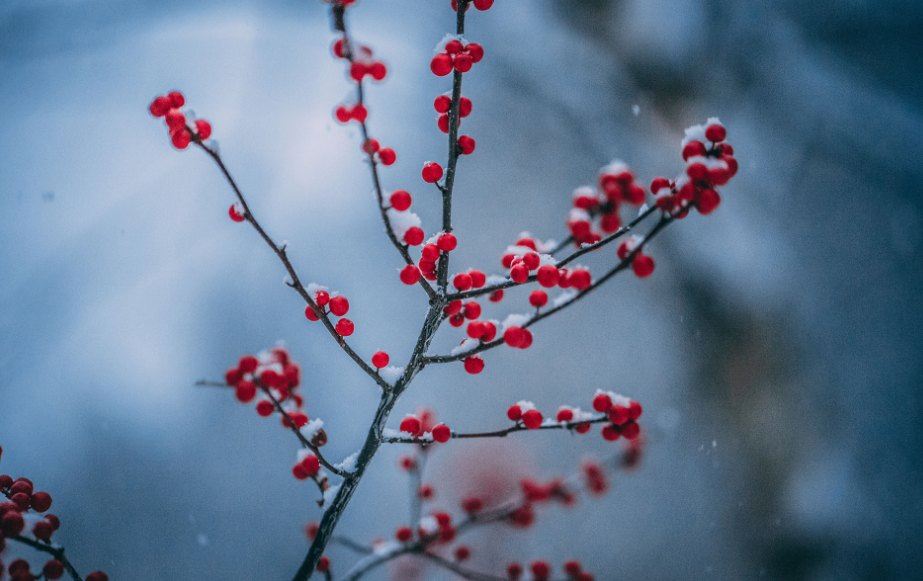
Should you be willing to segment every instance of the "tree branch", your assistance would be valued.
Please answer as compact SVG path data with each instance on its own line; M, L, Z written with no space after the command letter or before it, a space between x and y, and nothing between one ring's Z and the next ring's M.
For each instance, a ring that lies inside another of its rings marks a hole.
M22 543L35 549L49 554L62 563L65 569L74 581L83 581L69 560L65 557L64 553L65 549L59 546L57 547L49 543L41 542L21 536L17 536L7 537L13 540Z
M451 439L465 439L482 438L505 437L512 433L527 431L550 430L564 429L571 430L582 424L591 424L607 421L607 414L589 420L579 421L564 422L553 424L542 425L538 428L531 429L527 428L519 421L514 425L508 428L489 432L469 433L461 433L451 432ZM435 443L433 440L414 438L407 438L394 437L383 439L382 443L419 444L425 447Z

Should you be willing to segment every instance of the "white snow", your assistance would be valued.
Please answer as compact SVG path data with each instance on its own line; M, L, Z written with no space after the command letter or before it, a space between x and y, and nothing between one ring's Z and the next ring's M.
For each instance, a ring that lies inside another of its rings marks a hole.
M380 376L387 382L393 384L403 375L404 371L404 367L392 366L388 366L379 370Z
M540 262L539 266L543 266L548 265L555 266L557 265L557 261L554 257L549 254L539 254Z
M345 458L341 463L333 465L336 468L348 472L352 472L355 470L357 461L359 455L359 451L358 451Z
M454 348L450 351L450 355L456 355L467 352L477 347L480 342L476 339L470 338L466 338L460 345Z
M389 428L383 428L382 433L382 438L402 438L403 434L397 430Z
M591 186L585 185L577 188L573 190L572 197L574 199L582 197L597 198L597 194L596 189Z
M553 306L556 307L560 306L572 300L578 293L578 291L574 289L567 289L564 291L553 300Z
M328 488L323 494L324 507L329 508L331 504L339 490L341 485L337 484Z
M310 441L324 425L324 422L321 420L316 418L311 420L304 426L300 430L301 434Z
M453 40L459 40L463 45L467 45L468 43L464 37L459 35L453 34L446 34L440 42L436 46L433 53L437 54L445 52L445 47L447 43Z
M302 463L306 457L314 455L314 454L311 450L306 448L303 448L298 450L296 455L297 459L297 463Z
M531 320L532 316L528 314L509 314L500 325L501 331L505 331L508 327L514 326L521 327Z
M569 222L573 222L584 221L589 222L591 218L590 214L586 210L579 208L572 208L569 213L568 220Z
M491 274L486 277L486 283L484 284L491 286L503 283L510 281L510 279L499 275Z
M639 209L638 214L639 216L645 213L649 209L648 205L645 202Z
M405 233L412 227L420 227L422 223L418 215L408 210L400 213L392 208L387 211L387 215L393 231L398 240L402 240Z
M316 293L316 292L321 290L325 291L329 291L328 287L311 282L307 285L306 290L309 295L313 297Z
M600 174L608 174L617 175L629 171L629 166L623 161L619 159L615 159L605 166L600 170Z

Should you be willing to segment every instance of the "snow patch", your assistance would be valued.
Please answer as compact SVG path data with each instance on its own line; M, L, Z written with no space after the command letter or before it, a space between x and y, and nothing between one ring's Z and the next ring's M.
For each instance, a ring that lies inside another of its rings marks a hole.
M324 507L329 508L337 494L341 486L342 485L338 484L328 488L323 494Z
M347 457L341 462L339 464L335 464L334 467L340 470L348 472L352 472L355 470L357 461L359 454L359 450Z
M471 338L467 338L458 346L454 348L450 351L450 355L456 355L470 351L476 348L480 344L479 340Z
M380 376L388 383L393 384L403 375L404 371L404 367L390 366L380 369L379 372Z
M579 292L574 289L567 289L564 291L553 300L553 306L557 307L567 303L571 301Z
M502 331L504 331L508 328L512 326L522 327L524 325L530 320L531 320L532 316L528 314L509 314L504 320L500 326Z
M392 208L387 210L387 215L391 226L397 239L402 240L405 233L412 227L421 227L422 222L418 215L410 211L398 212Z

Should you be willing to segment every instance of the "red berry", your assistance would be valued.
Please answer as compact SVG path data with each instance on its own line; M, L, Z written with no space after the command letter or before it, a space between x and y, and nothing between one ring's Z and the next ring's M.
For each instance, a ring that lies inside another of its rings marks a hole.
M453 279L453 285L457 290L462 291L469 290L472 286L472 280L469 274L465 273L458 273Z
M378 151L379 160L384 166L389 166L394 164L396 160L396 154L393 149L389 148L383 148Z
M512 421L518 421L522 416L522 411L520 405L512 405L507 411L507 417Z
M451 430L446 424L440 424L432 428L432 434L434 441L441 443L445 443L450 439L451 435Z
M167 96L157 96L150 105L149 108L150 113L155 117L163 117L172 108L172 104Z
M503 289L499 289L492 292L489 296L489 301L494 303L499 302L503 299L505 293Z
M170 101L173 108L180 108L185 104L185 100L183 95L178 91L173 91L168 93L167 97Z
M573 418L573 411L569 409L560 409L556 417L556 421L561 422L570 422Z
M231 219L235 222L241 222L245 220L245 217L239 212L237 208L237 204L232 204L229 209L229 215Z
M587 288L591 285L591 276L589 272L585 270L579 269L573 271L568 277L568 282L570 286L579 290L583 290Z
M484 55L484 51L482 46L476 43L470 43L465 46L465 49L470 57L473 63L477 63L482 59Z
M332 51L334 55L338 58L344 58L345 53L344 52L344 38L338 38L334 43L332 47Z
M59 560L54 559L47 562L46 563L43 568L43 573L46 579L53 581L62 577L64 573L64 569L63 565Z
M538 290L534 290L530 295L529 300L530 304L535 307L539 308L546 305L548 301L548 295L544 291Z
M524 425L527 429L536 429L541 426L543 419L542 414L537 410L532 409L524 412L521 418Z
M453 70L452 59L447 53L442 53L435 55L431 62L431 71L438 76L444 76L449 74Z
M428 183L436 183L443 175L443 168L438 163L432 162L427 162L422 169L422 178Z
M417 246L423 243L423 239L427 236L423 233L423 229L416 226L410 226L404 234L404 242L411 246Z
M472 356L464 359L464 367L467 372L471 374L478 374L483 370L484 366L484 360L477 356Z
M653 260L651 257L641 254L637 254L632 263L632 269L636 276L640 278L645 278L649 276L653 273L655 265Z
M358 103L351 111L351 118L357 122L362 123L366 120L368 113L366 107Z
M510 563L507 567L507 573L509 578L514 581L520 578L522 574L523 570L521 565L517 563Z
M581 566L579 562L575 560L571 560L564 563L564 571L570 575L575 576L581 573Z
M32 532L36 539L46 541L50 540L52 533L54 532L51 524L48 521L42 520L34 523Z
M544 561L536 561L531 564L530 568L532 572L535 581L547 581L550 575L550 567L548 563Z
M455 315L462 311L463 305L461 300L456 300L451 302L443 309L445 314L449 316Z
M256 409L257 413L262 417L269 417L274 412L274 407L272 403L268 400L262 400L256 404Z
M486 283L486 277L482 271L476 270L470 270L468 273L472 280L472 288L479 288L483 287Z
M365 153L372 154L376 153L380 148L379 142L375 139L368 139L362 143L362 149Z
M594 410L598 412L606 412L612 407L612 403L611 399L608 395L600 393L594 397L592 405Z
M483 342L487 342L491 341L495 338L497 330L493 322L485 321L481 323L481 331L480 340Z
M25 525L22 515L17 510L8 510L0 519L0 531L6 536L10 537L19 535L22 531Z
M52 499L50 495L46 492L35 492L31 497L31 508L38 513L42 513L46 511L51 507Z
M700 156L704 156L706 152L706 148L702 142L695 140L687 143L684 147L682 153L683 160L685 161L692 157Z
M460 41L456 40L450 40L445 46L445 52L449 54L455 54L463 50L464 45Z
M462 506L463 510L467 513L474 513L479 511L483 509L483 501L479 498L473 497L469 497L462 500Z
M529 271L528 267L524 264L520 263L512 267L510 273L510 277L514 282L521 283L525 282L529 276Z
M372 78L377 81L381 81L386 77L387 73L387 69L383 62L375 62L367 69Z
M629 408L625 406L616 404L607 411L609 420L612 424L619 425L624 424L630 420Z
M460 154L464 155L468 155L474 152L476 144L474 139L468 136L464 135L458 138L458 149L460 150Z
M400 431L409 433L410 435L416 434L420 431L421 427L420 420L415 417L409 416L403 419L400 424Z
M352 117L351 111L347 107L343 106L338 106L335 111L335 116L338 121L342 123L347 123Z
M468 336L474 339L479 339L484 333L484 331L482 323L478 321L473 321L467 325L467 332Z
M514 348L519 348L525 341L525 334L526 330L517 326L509 326L504 332L503 337L506 344Z
M350 319L346 318L342 318L336 323L335 328L338 334L344 337L352 335L354 331L354 324Z
M248 403L255 398L257 391L256 385L249 381L240 381L235 388L235 397L242 403Z
M463 73L468 72L472 68L473 60L471 55L467 53L462 52L455 55L454 62L454 67L456 71Z
M455 549L455 556L456 560L461 561L467 560L470 556L470 551L469 547L463 545L459 546Z
M313 308L309 304L305 310L305 316L308 320L313 321L319 321L319 316L315 312Z
M457 246L457 239L452 233L446 233L439 236L436 244L439 250L447 252L453 251Z
M199 140L205 140L209 138L212 132L211 126L208 122L204 120L199 119L195 121L196 132Z
M548 288L554 287L558 283L559 277L559 272L556 267L549 265L545 265L538 268L536 275L538 283L543 287Z
M406 542L412 539L412 528L404 526L399 528L395 532L395 538L400 542Z
M715 142L719 142L723 141L726 137L726 129L722 126L718 124L714 124L707 127L705 131L705 137L710 141Z
M411 206L412 202L412 198L406 190L395 190L390 197L390 201L391 207L397 211L403 212Z
M481 314L481 306L475 301L470 301L465 303L463 307L463 313L466 318L470 320L475 320L479 318Z
M696 207L700 214L707 215L713 212L717 208L721 201L720 196L714 189L706 188L698 192L695 201Z
M185 128L186 123L186 119L183 113L175 109L171 109L165 116L165 121L171 133Z
M100 571L96 571L87 575L84 581L109 581L108 576L104 573Z
M629 418L632 420L637 420L642 414L643 410L641 405L637 402L631 401L629 405Z
M338 317L344 316L349 310L349 303L345 296L337 296L329 299L329 309L332 314Z
M632 421L623 426L621 432L624 437L628 440L633 440L637 438L640 433L640 427L637 423Z
M427 500L432 498L434 493L432 486L428 485L421 485L418 489L418 497L421 499Z
M239 370L243 373L251 373L256 370L259 364L257 358L251 355L246 355L240 358L238 365Z
M449 133L449 118L448 114L443 114L438 117L437 122L437 127L444 133Z
M493 4L494 0L473 0L473 4L476 9L481 11L488 10Z
M466 97L462 96L459 102L459 117L467 117L471 113L472 109L472 101Z
M621 435L621 434L617 427L611 424L608 424L601 429L601 434L604 439L608 441L616 441Z
M328 557L322 556L319 560L315 568L317 572L323 573L329 571L330 567L330 561Z
M452 101L450 97L446 95L441 95L435 99L434 103L434 107L437 112L442 113L446 113L450 110Z
M434 244L427 244L423 246L421 254L421 260L434 263L438 259L440 255L440 251L438 247Z
M407 285L413 285L418 282L421 276L420 270L415 265L406 265L400 272L400 280Z
M191 136L185 128L181 128L171 133L171 140L173 145L178 149L184 149L188 146L191 141Z
M357 82L361 82L364 76L369 72L365 64L361 62L356 61L351 63L350 70L350 77Z
M314 454L309 454L299 464L309 477L313 476L319 472L320 468L320 463L318 458Z
M455 315L450 316L449 321L450 325L454 327L459 327L464 324L465 320L464 316L460 313Z

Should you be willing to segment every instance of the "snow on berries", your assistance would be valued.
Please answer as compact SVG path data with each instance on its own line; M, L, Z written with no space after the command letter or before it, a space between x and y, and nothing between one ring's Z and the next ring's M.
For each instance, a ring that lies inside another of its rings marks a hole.
M702 215L710 214L720 205L721 197L716 188L726 185L730 179L736 175L739 166L734 156L733 147L725 142L726 130L717 118L709 118L705 125L697 125L687 128L681 145L683 160L687 163L685 172L672 181L662 178L656 178L651 185L651 190L654 195L658 208L678 219L685 218L692 206Z
M207 121L199 119L189 119L181 110L185 103L185 97L179 91L173 91L165 95L157 96L148 107L152 117L163 117L168 129L172 144L178 149L185 149L192 142L200 143L210 137L212 130L211 126Z
M473 65L481 60L485 54L481 45L474 43L467 43L464 38L453 35L447 35L436 48L436 54L433 58L430 65L431 71L438 76L446 76L454 70L460 73L464 73L470 71Z

